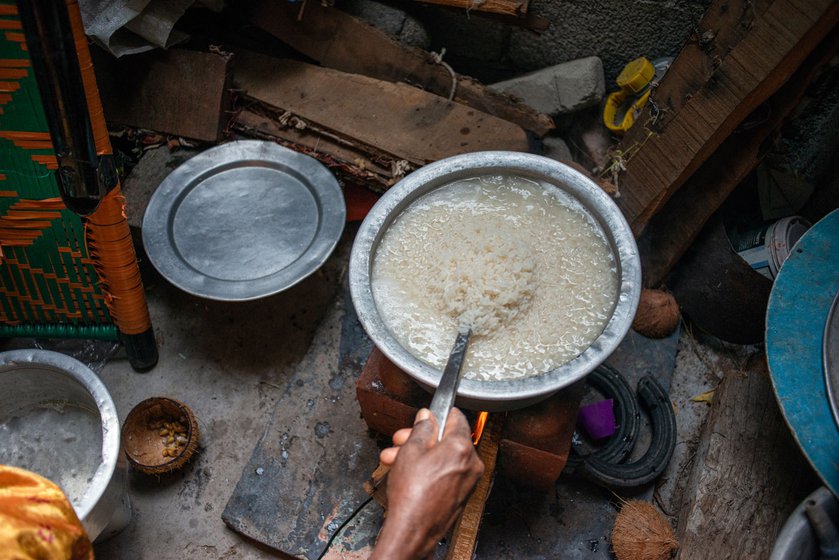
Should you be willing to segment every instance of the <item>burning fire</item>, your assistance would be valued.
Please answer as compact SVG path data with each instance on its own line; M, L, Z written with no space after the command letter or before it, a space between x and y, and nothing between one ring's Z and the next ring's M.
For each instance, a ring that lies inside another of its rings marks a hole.
M487 419L489 413L485 411L479 412L479 413L474 425L471 437L473 442L473 444L477 446L480 441Z

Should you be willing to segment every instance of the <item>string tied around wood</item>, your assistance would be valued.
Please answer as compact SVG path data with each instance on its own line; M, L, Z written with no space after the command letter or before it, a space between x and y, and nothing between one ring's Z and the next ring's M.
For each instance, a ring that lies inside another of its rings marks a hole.
M620 198L619 178L620 174L626 171L628 162L637 154L649 138L656 134L645 126L644 129L646 134L642 140L634 143L625 149L615 148L610 148L607 153L608 164L603 167L599 174L600 179L608 181L614 189L614 193L610 193L616 198Z
M457 84L457 76L451 66L443 60L446 50L445 48L442 48L440 53L433 52L429 53L431 57L431 61L436 64L440 64L446 68L451 76L452 82L452 86L448 97L448 101L452 101L455 95Z

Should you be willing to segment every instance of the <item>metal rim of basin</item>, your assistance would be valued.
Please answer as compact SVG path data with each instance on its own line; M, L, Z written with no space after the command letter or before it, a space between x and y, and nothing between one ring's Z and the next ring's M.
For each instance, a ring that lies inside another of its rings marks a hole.
M568 166L548 158L527 153L488 151L450 157L425 166L409 175L385 193L367 215L358 232L350 256L349 281L352 300L361 323L376 346L395 364L428 390L433 390L441 376L440 371L421 361L402 347L390 333L378 312L372 295L371 270L376 249L385 231L401 212L419 198L435 189L457 180L481 175L502 174L516 175L550 185L561 190L583 204L604 231L618 265L619 283L618 296L612 316L598 338L578 357L549 372L520 379L491 382L463 379L458 391L458 405L469 409L493 411L514 409L532 404L583 378L606 359L616 348L629 330L637 308L641 289L641 271L638 250L629 225L615 203L594 182Z

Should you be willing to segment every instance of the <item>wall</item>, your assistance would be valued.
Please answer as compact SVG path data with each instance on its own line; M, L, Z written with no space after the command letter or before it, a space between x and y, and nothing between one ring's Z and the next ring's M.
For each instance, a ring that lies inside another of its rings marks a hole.
M503 20L464 10L429 5L418 2L404 2L398 6L423 24L430 38L430 49L437 52L446 48L445 59L461 73L473 76L485 82L499 81L532 70L591 55L600 56L604 63L607 85L611 84L626 62L642 55L652 58L676 55L707 7L709 0L641 0L530 0L528 16L549 26L544 32L537 32L512 24L510 19Z

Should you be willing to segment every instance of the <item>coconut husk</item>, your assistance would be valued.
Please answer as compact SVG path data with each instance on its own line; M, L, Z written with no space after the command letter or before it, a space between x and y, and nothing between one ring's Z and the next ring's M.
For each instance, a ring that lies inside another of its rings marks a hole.
M131 410L123 425L122 434L123 449L130 464L139 471L149 474L159 475L179 469L189 461L197 450L200 432L195 416L186 405L174 399L163 397L154 397L142 401Z
M666 518L651 503L640 500L630 500L624 504L615 521L611 537L612 548L617 560L665 560L670 558L672 554L678 547L678 543Z
M643 335L652 338L665 338L674 332L680 320L680 313L678 305L674 297L670 294L661 290L643 289L640 298L638 309L631 328Z

